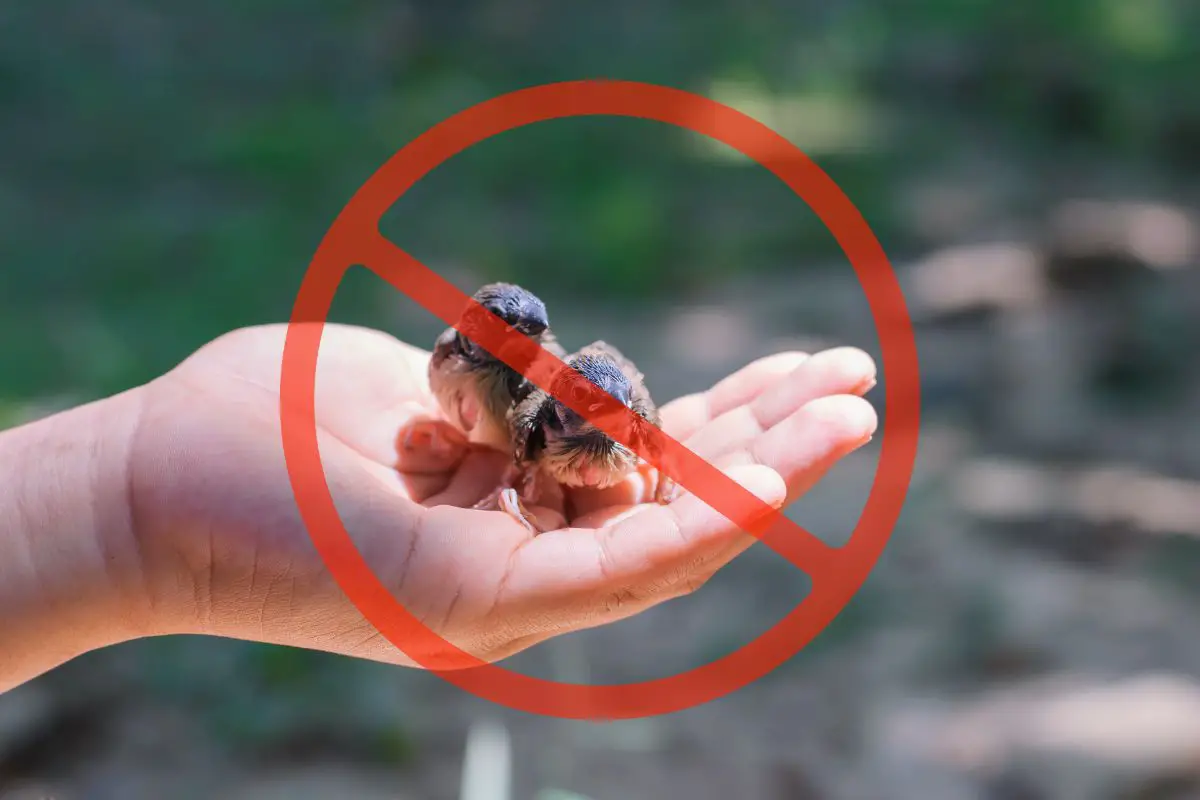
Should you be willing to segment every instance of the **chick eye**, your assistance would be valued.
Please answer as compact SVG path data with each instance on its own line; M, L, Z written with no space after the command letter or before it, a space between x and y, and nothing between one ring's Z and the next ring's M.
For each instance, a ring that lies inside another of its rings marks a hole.
M589 395L588 388L580 384L575 384L570 391L570 397L572 401L581 403L587 399Z

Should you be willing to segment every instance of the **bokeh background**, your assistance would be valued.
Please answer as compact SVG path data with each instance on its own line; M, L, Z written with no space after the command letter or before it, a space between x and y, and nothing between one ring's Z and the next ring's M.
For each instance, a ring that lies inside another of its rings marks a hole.
M427 675L313 652L186 637L139 642L88 655L0 698L0 797L86 800L172 798L457 798L469 726L499 723L511 741L513 800L668 798L1094 800L1177 800L1200 797L1200 363L1199 359L1200 6L1185 0L709 2L618 0L593 5L524 0L155 2L0 3L0 426L17 423L151 379L229 328L286 319L303 273L324 231L360 183L409 139L450 114L505 91L554 80L607 76L669 84L721 100L776 128L816 160L862 210L898 270L918 332L923 388L921 451L908 502L885 556L858 597L813 646L746 691L670 717L599 725L538 718L493 707ZM481 144L433 172L391 210L384 232L465 289L501 277L526 283L546 299L568 344L608 336L640 363L661 400L701 388L752 358L780 349L856 345L879 357L877 332L854 271L813 212L772 176L732 151L651 121L590 117L539 124ZM615 626L563 638L508 662L525 673L577 682L623 682L673 674L726 653L765 630L805 595L806 580L760 544L697 593ZM878 465L878 436L788 514L833 543L854 529ZM334 317L428 344L442 324L361 268L339 290Z

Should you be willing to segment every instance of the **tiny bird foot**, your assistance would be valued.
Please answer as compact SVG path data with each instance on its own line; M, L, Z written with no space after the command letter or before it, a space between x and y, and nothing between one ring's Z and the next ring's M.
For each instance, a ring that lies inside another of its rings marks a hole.
M679 497L682 493L682 489L676 481L668 476L660 472L658 475L654 495L654 501L660 504L669 504Z
M501 510L500 502L502 493L511 487L500 486L471 507L476 510Z
M502 494L507 490L512 490L519 486L524 490L528 485L528 478L518 466L510 465L505 471L497 484L497 488L475 504L473 508L479 510L501 510L500 502Z
M509 488L501 491L498 503L502 509L535 535L545 531L538 523L536 517L528 511L515 489Z
M535 535L553 529L553 526L546 526L539 522L537 517L527 508L516 488L501 486L477 503L473 508L478 510L501 511L506 513Z

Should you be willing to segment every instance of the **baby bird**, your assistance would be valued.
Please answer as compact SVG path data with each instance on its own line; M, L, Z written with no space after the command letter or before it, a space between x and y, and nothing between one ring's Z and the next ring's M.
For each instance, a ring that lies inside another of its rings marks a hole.
M567 487L607 488L621 481L642 462L634 450L615 440L554 397L565 396L573 402L586 402L590 396L595 399L588 406L593 413L602 411L602 403L593 395L597 387L636 414L636 423L629 435L633 442L648 444L644 432L648 425L660 427L660 416L637 367L614 346L598 340L572 355L551 382L552 394L535 387L515 406L511 416L511 437L514 447L514 460L519 480L499 490L497 505L533 531L536 526L523 504L536 502L539 480L549 479ZM661 473L655 491L656 502L668 503L677 495L677 484ZM519 483L521 491L511 487Z
M446 329L435 342L428 370L430 387L443 412L453 425L465 434L470 443L509 452L512 444L508 418L514 405L524 399L534 387L525 377L472 340L471 333L480 329L477 307L470 306L459 321L461 332L452 326ZM512 329L532 339L559 358L565 359L567 355L550 329L546 307L538 297L518 285L500 282L483 285L472 297L484 309L496 315ZM437 436L432 430L423 431L426 435Z

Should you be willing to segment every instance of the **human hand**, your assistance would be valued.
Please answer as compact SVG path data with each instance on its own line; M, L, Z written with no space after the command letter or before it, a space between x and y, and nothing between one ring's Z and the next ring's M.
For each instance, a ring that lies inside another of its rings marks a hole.
M507 463L506 453L458 450L455 441L405 443L404 433L415 420L441 417L425 378L428 353L366 328L326 325L321 341L316 386L318 440L327 482L344 524L366 562L406 609L460 648L487 661L499 660L555 635L614 621L692 591L756 540L688 492L667 507L647 502L645 474L605 491L572 491L568 503L539 511L562 515L571 527L534 537L506 513L469 508L493 487ZM279 418L279 375L285 324L237 330L203 347L174 370L142 388L141 411L129 456L130 515L142 565L140 583L153 633L201 633L317 649L388 662L415 664L376 631L343 594L325 567L299 515L283 457ZM860 396L874 383L875 364L861 351L841 348L811 356L787 352L756 361L700 394L686 396L662 406L663 429L773 507L784 506L811 488L837 460L868 441L876 426L875 412Z

